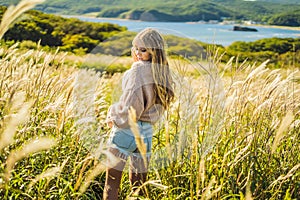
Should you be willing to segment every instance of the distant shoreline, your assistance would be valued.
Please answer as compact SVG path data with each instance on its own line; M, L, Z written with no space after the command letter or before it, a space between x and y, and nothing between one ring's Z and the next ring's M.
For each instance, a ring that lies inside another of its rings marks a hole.
M300 31L300 27L284 26L273 25L257 24L241 24L244 26L255 26L267 28L276 28L290 30L295 30Z
M139 21L143 22L140 20L132 20L130 19L116 18L100 17L93 16L89 15L60 15L61 17L76 18L77 18L77 19L81 17L95 19L99 19L110 20L125 21Z
M288 30L293 30L300 31L300 27L284 26L273 25L259 24L245 24L235 23L237 24L232 24L234 27L234 25L245 26L254 26L266 28L278 28ZM112 18L98 17L91 15L60 15L63 17L72 17L77 18L81 17L97 19L111 20L126 21L139 21L143 22L140 20L125 19L119 18ZM181 23L199 23L197 22L191 22L188 21L184 22ZM158 20L157 22L159 22ZM170 23L172 23L171 21Z

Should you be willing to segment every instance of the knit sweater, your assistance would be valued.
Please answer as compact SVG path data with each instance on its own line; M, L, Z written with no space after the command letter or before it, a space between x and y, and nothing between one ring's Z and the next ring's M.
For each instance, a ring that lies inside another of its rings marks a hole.
M108 112L107 121L112 121L117 127L122 128L129 128L128 119L128 111L131 106L135 109L136 113L137 120L148 122L153 124L158 120L162 113L164 109L161 105L156 103L157 101L157 97L154 91L154 86L155 86L152 74L151 66L151 62L141 61L133 63L132 67L127 71L124 74L122 81L122 94L118 102L114 104L109 108Z

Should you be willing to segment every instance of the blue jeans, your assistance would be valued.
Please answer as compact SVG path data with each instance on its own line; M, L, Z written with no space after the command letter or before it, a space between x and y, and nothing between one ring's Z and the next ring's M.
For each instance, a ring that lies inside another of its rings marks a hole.
M139 151L138 150L136 142L135 137L130 128L123 129L118 127L114 126L111 133L108 141L108 145L113 148L117 149L120 153L119 157L121 157L125 159L129 156L141 157L141 155ZM139 133L146 146L146 155L148 158L151 156L152 138L153 134L153 130L152 126L149 122L145 122L139 121L137 122L139 129Z

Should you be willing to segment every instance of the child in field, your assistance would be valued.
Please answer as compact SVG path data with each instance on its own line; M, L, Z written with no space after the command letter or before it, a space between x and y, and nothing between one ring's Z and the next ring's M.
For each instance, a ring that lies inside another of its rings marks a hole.
M123 170L127 160L130 156L130 169L129 176L131 185L134 189L142 184L146 180L148 165L150 158L152 142L152 137L153 133L152 126L160 117L173 99L174 95L172 84L173 84L166 55L164 40L157 30L150 28L146 28L136 35L132 43L133 46L131 51L134 62L131 67L124 75L122 82L122 94L119 101L110 107L107 118L108 126L112 129L109 141L109 151L118 158L118 162L112 166L108 166L106 172L106 179L103 196L104 200L118 199L118 192L120 185ZM146 146L146 151L147 162L144 162L143 158L137 146L134 135L129 126L128 111L131 106L135 111L140 134Z

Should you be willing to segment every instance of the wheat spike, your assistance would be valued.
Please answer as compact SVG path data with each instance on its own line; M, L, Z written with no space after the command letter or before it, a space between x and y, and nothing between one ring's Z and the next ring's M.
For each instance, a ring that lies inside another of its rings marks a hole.
M169 187L167 186L162 184L161 181L162 180L150 180L145 182L135 190L130 193L129 195L129 199L131 199L130 197L132 196L134 200L142 188L146 186L147 185L151 185L155 187L164 191L166 191Z
M105 171L105 165L101 164L103 163L98 163L95 167L88 172L87 176L81 185L79 190L80 194L83 194L85 192L92 181L97 176L102 172Z
M9 116L5 122L5 127L1 135L0 136L0 151L4 148L12 143L18 126L27 120L28 116L29 118L30 109L32 106L32 102L26 102L22 101L26 98L24 93L19 93L17 94L16 94L12 101L11 110ZM15 114L13 113L16 112Z
M245 200L253 200L253 198L251 192L250 184L248 183L246 187L246 193Z
M146 144L144 142L142 137L141 137L136 119L136 113L134 109L135 108L130 107L128 112L129 114L129 122L130 128L132 131L134 135L138 150L139 150L142 156L145 166L147 166L146 151L147 151Z
M36 178L31 181L28 187L29 189L30 190L34 184L38 182L40 180L45 178L49 179L54 177L60 174L65 165L69 159L69 158L65 160L64 160L63 164L60 166L50 168L45 171L37 176L36 177Z
M295 165L284 177L284 175L280 175L275 181L270 184L269 188L271 188L275 185L280 181L283 181L293 176L297 171L300 167L300 164Z
M290 112L288 112L282 121L280 126L279 129L278 129L273 143L271 152L274 153L277 147L280 142L280 141L284 135L284 132L289 126L292 122L294 118L293 114L290 110Z
M22 146L24 147L18 150L15 150L11 152L6 161L5 178L7 180L9 180L10 176L16 162L24 158L30 154L35 153L40 151L49 149L56 144L55 140L51 138L47 137L43 137L36 140L27 143Z
M15 20L23 13L35 7L36 5L44 2L44 0L23 0L16 6L12 5L8 7L6 11L3 15L2 20L0 26L0 40L9 28L10 24L11 26Z

